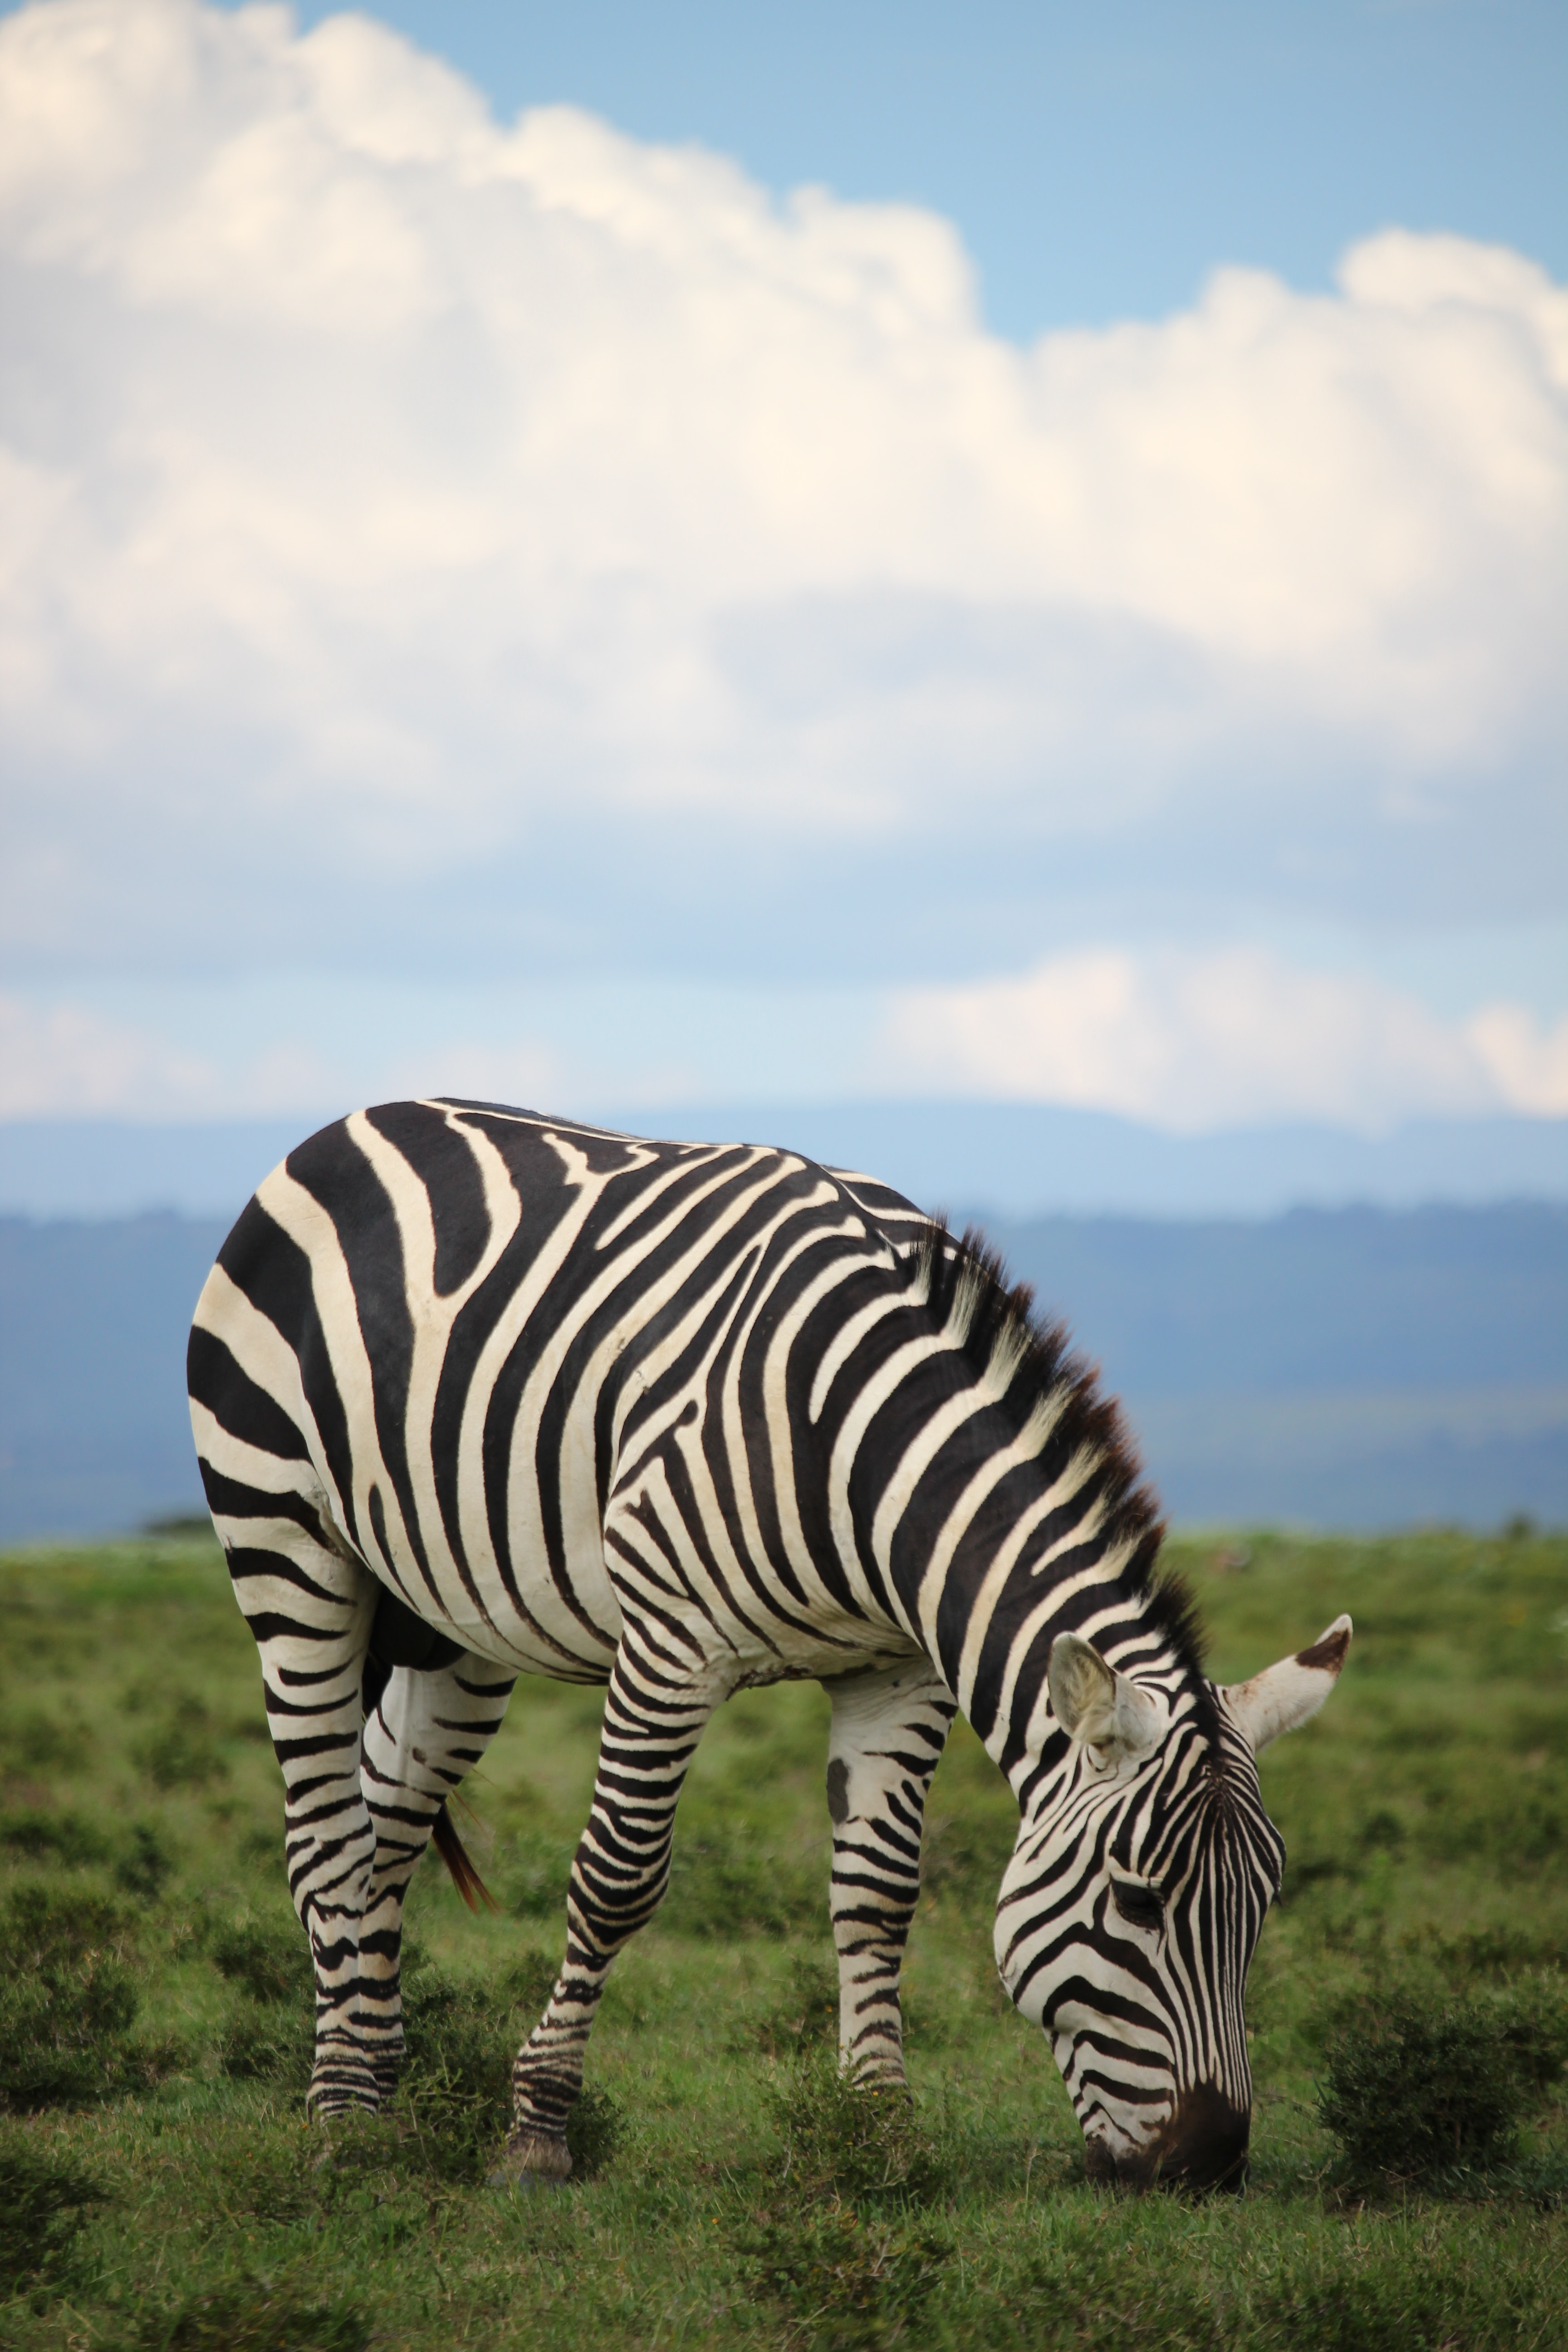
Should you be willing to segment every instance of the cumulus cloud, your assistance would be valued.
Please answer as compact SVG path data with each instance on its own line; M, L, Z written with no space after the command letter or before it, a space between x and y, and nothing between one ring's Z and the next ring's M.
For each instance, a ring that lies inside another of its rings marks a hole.
M1568 1017L1544 1029L1521 1006L1496 1004L1460 1023L1444 1023L1417 1001L1366 976L1303 971L1258 950L1137 957L1117 950L1054 958L1024 975L955 988L903 991L890 1006L875 1056L886 1085L1116 1111L1184 1133L1277 1119L1331 1122L1378 1132L1413 1117L1509 1111L1533 1116L1568 1116Z
M0 993L0 1119L109 1117L159 1120L287 1113L331 1102L338 1091L337 1076L310 1047L289 1043L272 1045L238 1069L226 1069L211 1055L69 1002L41 1004Z
M329 989L302 1023L297 1003L268 1020L264 1008L231 1000L214 1020L211 1007L191 1009L169 1003L140 1018L120 1019L77 997L0 992L0 1120L121 1118L140 1122L336 1116L358 1103L436 1092L519 1103L574 1103L588 1090L603 1096L607 1082L592 1052L562 1050L540 1038L507 1030L479 1037L426 1023L417 1042L407 1037L407 1004L395 997L366 1019L364 1005L334 1002ZM607 1084L621 1101L663 1100L694 1091L679 1068L656 1063Z
M564 106L499 125L463 79L364 16L335 16L302 37L279 7L216 11L186 0L47 0L0 23L0 257L12 358L0 394L0 677L16 782L8 927L35 956L84 932L146 961L198 935L207 955L394 936L397 953L449 952L484 919L557 951L575 936L669 944L658 911L700 865L702 898L798 940L802 876L837 909L793 950L806 962L867 917L868 878L896 851L909 903L939 904L972 836L1028 856L1039 889L1071 884L1073 855L1194 887L1240 857L1255 881L1331 904L1379 889L1441 907L1550 896L1546 761L1563 716L1554 639L1568 569L1568 298L1524 257L1457 238L1384 232L1348 254L1334 294L1302 296L1262 272L1222 268L1188 313L1013 347L984 331L960 240L931 213L802 190L780 203L715 155L647 146ZM973 859L976 904L996 880Z
M681 1104L783 1102L968 1097L1111 1111L1184 1134L1288 1121L1384 1132L1417 1117L1568 1117L1568 1017L1544 1024L1518 1003L1499 1003L1451 1022L1372 976L1312 971L1248 948L1197 954L1104 948L1057 957L1023 974L958 987L843 989L814 1006L795 990L658 989L640 1009L612 988L589 1003L569 992L546 992L529 1006L490 1003L458 989L429 1003L416 987L381 992L316 985L270 1007L266 991L226 991L195 1005L175 991L152 991L126 1019L71 995L0 995L0 1120L116 1116L143 1121L290 1116L305 1125L363 1102L431 1092L662 1120Z

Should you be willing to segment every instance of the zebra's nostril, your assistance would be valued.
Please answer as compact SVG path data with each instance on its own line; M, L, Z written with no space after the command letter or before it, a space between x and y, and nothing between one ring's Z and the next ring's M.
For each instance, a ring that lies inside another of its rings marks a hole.
M1182 2095L1175 2112L1153 2151L1152 2178L1160 2182L1200 2190L1240 2189L1244 2184L1250 2128L1249 2110L1237 2107L1215 2085L1200 2084Z
M1205 2084L1183 2095L1172 2117L1145 2147L1113 2150L1108 2139L1097 2137L1086 2140L1086 2170L1095 2184L1142 2190L1157 2188L1179 2188L1194 2191L1239 2190L1245 2183L1250 2118L1247 2109L1237 2109L1215 2086Z

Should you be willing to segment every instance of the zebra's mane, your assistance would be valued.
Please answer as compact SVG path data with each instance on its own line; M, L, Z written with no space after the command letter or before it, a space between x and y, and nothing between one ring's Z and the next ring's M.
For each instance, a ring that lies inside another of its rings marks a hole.
M999 1408L1020 1433L1035 1414L1050 1413L1050 1451L1065 1463L1084 1450L1092 1455L1103 1508L1100 1531L1105 1547L1129 1555L1119 1581L1147 1623L1163 1634L1178 1662L1202 1687L1205 1634L1195 1597L1184 1578L1159 1564L1165 1525L1116 1399L1100 1391L1098 1368L1072 1350L1066 1324L1037 1314L1033 1286L1012 1282L1001 1255L975 1226L955 1238L941 1216L926 1220L915 1245L912 1273L936 1322L956 1340L967 1360L993 1390Z

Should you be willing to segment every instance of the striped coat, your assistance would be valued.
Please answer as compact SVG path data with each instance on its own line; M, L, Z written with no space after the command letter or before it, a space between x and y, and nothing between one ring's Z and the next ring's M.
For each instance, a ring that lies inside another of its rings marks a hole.
M1050 2033L1100 2170L1217 2178L1240 2163L1248 2100L1240 1990L1281 1854L1258 1798L1253 1749L1321 1701L1342 1659L1349 1624L1234 1693L1204 1679L1186 1603L1153 1572L1160 1532L1109 1406L976 1243L956 1241L882 1185L769 1149L654 1143L492 1106L422 1101L362 1111L303 1143L263 1184L226 1243L198 1305L189 1349L193 1424L210 1507L261 1656L269 1722L286 1780L289 1880L318 1970L317 2112L377 2103L395 2084L401 2045L398 1953L404 1893L431 1832L464 1874L444 1801L485 1748L520 1675L607 1685L596 1791L571 1875L565 1959L547 2011L518 2058L505 2173L521 2179L569 2169L563 2134L596 2004L614 1956L660 1900L682 1777L710 1711L739 1687L809 1675L833 1700L827 1780L844 2060L868 2075L902 2080L898 1974L917 1891L923 1800L954 1712L962 1708L1018 1795L1021 1832L997 1907L997 1961L1016 2000Z

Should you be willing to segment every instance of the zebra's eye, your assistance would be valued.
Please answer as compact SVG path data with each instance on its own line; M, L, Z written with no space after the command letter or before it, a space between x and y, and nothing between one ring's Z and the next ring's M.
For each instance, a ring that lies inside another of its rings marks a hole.
M1159 1930L1163 1923L1163 1901L1157 1890L1149 1885L1117 1879L1111 1882L1111 1892L1116 1907L1122 1917L1131 1925L1146 1929Z

